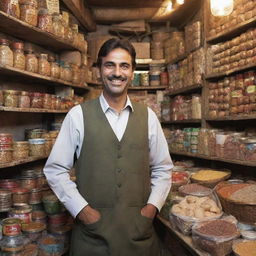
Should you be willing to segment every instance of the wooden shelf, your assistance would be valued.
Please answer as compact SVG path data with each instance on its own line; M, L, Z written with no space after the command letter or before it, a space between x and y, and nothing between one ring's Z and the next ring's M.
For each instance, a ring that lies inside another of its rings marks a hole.
M237 36L244 32L251 27L256 24L256 19L255 17L251 19L250 19L239 24L225 31L219 33L214 36L210 37L207 37L206 40L209 43L213 44L221 42L227 40L232 39L232 38Z
M91 81L89 80L85 82L88 83L86 84L93 86L102 86L102 83L101 83L97 81Z
M15 112L23 112L40 113L66 113L69 111L67 110L53 110L49 109L35 108L24 108L10 107L6 107L0 106L0 111Z
M156 60L150 59L136 59L136 64L137 66L153 64L166 64L166 63L165 59Z
M44 76L39 74L26 71L15 68L10 66L6 66L0 65L0 71L1 75L6 75L13 78L14 77L21 77L25 79L29 82L37 82L49 85L67 86L76 89L76 91L80 92L84 92L90 90L90 88L86 85L87 86L82 86L76 85L70 82L65 81L60 79L50 78L52 77Z
M200 119L187 119L189 120L184 120L168 121L161 121L162 124L186 124L190 123L191 124L193 123L200 124L202 120Z
M206 121L231 121L246 120L252 120L256 119L256 114L252 114L250 115L242 115L232 116L228 116L220 118L212 118L206 117Z
M83 52L84 50L76 47L70 43L64 40L59 38L52 34L44 31L36 27L29 25L29 24L9 15L1 11L0 12L0 28L1 32L14 36L23 40L26 41L29 39L30 42L49 48L53 50L54 51L59 52L63 50L78 50Z
M173 96L183 93L190 93L194 91L198 91L197 90L202 88L202 85L201 84L197 84L195 85L189 86L175 90L173 90L165 95Z
M185 59L188 55L188 53L181 55L169 62L166 64L174 64Z
M234 160L222 158L209 156L196 154L191 153L187 152L177 151L170 150L170 154L173 154L187 156L197 158L211 160L224 162L229 163L241 165L247 166L256 167L256 161L248 161Z
M226 72L215 74L213 74L206 76L206 79L210 80L217 79L233 74L240 72L249 70L250 69L255 69L256 67L256 63L252 63L254 64L247 65L243 67L236 68Z
M166 86L131 86L127 89L130 90L164 90L168 87Z
M23 164L32 162L40 160L43 160L47 158L46 156L42 157L29 157L25 159L19 160L14 161L6 163L0 163L0 169L3 168L11 167Z
M196 248L195 247L192 241L192 237L191 236L187 236L174 229L171 225L170 222L159 215L157 215L157 218L170 232L181 241L181 242L193 255L198 256L210 256L210 254L206 252L204 252Z

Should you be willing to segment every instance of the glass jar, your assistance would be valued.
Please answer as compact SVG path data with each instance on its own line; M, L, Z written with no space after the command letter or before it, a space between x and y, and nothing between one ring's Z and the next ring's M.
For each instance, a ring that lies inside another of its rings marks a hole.
M58 79L60 76L60 67L58 63L59 62L54 61L50 63L51 67L51 77L56 78Z
M38 73L38 60L36 56L33 52L34 51L27 51L25 62L25 67L26 71L32 72L34 73Z
M19 96L19 100L18 107L23 108L30 108L30 99L29 92L23 91L21 91Z
M49 94L44 94L43 101L43 108L46 109L51 109L51 95Z
M77 84L79 84L81 82L81 78L80 69L78 65L76 64L70 64L70 65L72 72L72 83Z
M51 95L51 109L55 110L56 108L56 99L57 99L56 95Z
M64 39L64 27L61 21L60 15L57 13L53 13L52 16L52 23L53 21L52 28L52 33L58 37Z
M61 97L60 96L56 96L56 104L55 108L56 110L60 110L61 108Z
M72 81L72 72L69 64L64 64L63 67L62 71L63 71L60 76L61 76L60 78L66 81Z
M51 72L50 63L48 61L48 55L46 54L40 54L39 57L38 66L38 70L39 74L47 76L50 76Z
M31 108L43 108L43 98L44 94L40 93L31 93Z
M38 28L42 29L44 31L51 33L53 29L52 19L52 15L49 13L48 9L40 9L38 13Z
M13 53L9 46L9 41L5 39L0 39L0 65L6 66L5 65L9 66L13 66Z
M18 0L1 0L0 3L0 10L16 18L20 18L20 9Z
M30 144L29 150L29 154L30 156L43 157L45 156L45 139L29 139L29 146Z
M24 49L24 44L20 42L15 42L12 44L13 54L13 66L16 68L23 70L25 70L25 57L23 49Z
M79 43L78 28L78 24L72 24L71 27L73 34L73 45L77 47L79 47Z
M25 22L33 26L37 26L37 16L38 16L37 12L37 8L34 2L29 0L22 0L24 1L20 3L20 19Z
M15 90L4 90L4 106L7 107L18 107L19 96L20 92Z
M0 162L3 163L7 163L12 161L13 159L13 149L0 149Z
M13 159L15 160L26 159L29 155L29 145L27 141L15 141L13 144Z

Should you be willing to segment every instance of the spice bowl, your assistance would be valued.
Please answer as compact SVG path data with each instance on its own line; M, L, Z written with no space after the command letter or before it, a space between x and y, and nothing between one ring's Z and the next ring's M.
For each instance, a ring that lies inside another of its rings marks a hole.
M234 241L232 246L232 250L233 250L235 256L246 256L255 255L256 249L256 240L249 240L239 239L235 241Z

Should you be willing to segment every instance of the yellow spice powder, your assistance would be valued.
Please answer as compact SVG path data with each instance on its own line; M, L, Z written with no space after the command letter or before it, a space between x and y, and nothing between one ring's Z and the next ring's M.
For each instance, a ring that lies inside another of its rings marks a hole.
M227 174L227 172L212 170L201 170L196 173L192 175L192 178L199 180L206 181L218 179L220 179L226 176Z
M244 242L238 243L234 246L234 251L237 255L242 256L256 256L256 241L248 241Z

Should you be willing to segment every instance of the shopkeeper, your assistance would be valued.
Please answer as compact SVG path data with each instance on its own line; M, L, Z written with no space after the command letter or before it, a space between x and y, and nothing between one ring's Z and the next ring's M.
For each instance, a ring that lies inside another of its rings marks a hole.
M111 39L104 43L99 52L97 64L103 84L103 92L99 98L85 102L71 109L65 119L56 142L45 166L44 172L52 189L70 212L76 219L72 232L70 256L156 256L160 255L159 243L152 224L154 218L163 205L170 189L171 183L171 170L173 166L169 153L167 144L160 124L154 112L149 108L139 103L131 102L127 94L128 87L131 83L134 75L136 53L132 45L127 40ZM76 183L70 180L69 171L73 166L75 161Z

